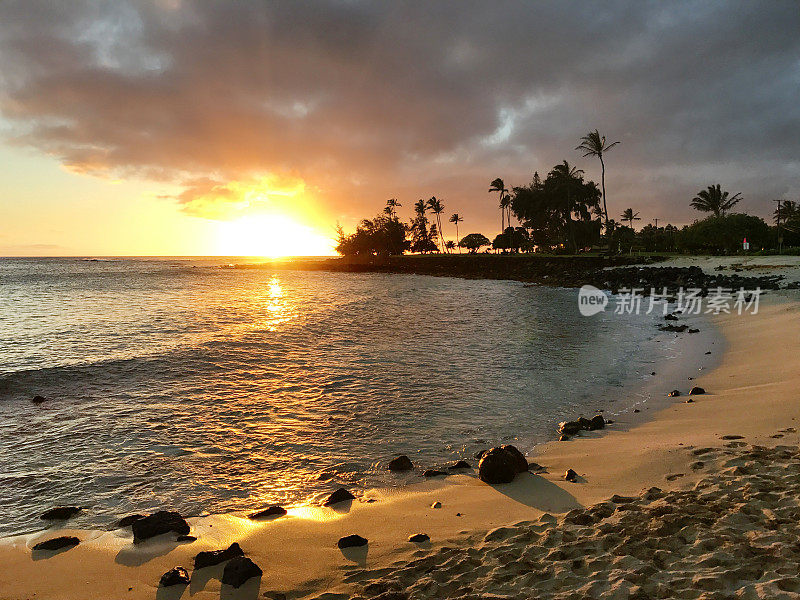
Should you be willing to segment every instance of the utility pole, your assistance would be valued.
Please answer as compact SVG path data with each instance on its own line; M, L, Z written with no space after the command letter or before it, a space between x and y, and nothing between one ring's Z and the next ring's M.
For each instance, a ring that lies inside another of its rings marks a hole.
M655 223L655 228L658 229L658 223L659 219L657 218L654 219Z
M782 242L783 240L781 232L781 209L782 199L776 199L777 207L777 215L776 219L778 238L779 254L783 253L782 252Z

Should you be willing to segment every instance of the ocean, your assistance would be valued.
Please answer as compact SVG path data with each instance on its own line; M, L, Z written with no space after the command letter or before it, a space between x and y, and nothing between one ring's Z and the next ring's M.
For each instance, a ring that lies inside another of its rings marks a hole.
M422 468L442 467L492 445L511 442L525 451L555 436L557 422L604 408L606 416L624 414L640 396L626 393L647 378L654 365L676 356L674 336L656 332L657 315L578 315L576 290L524 286L519 282L382 274L357 274L230 267L243 259L4 259L0 266L0 536L32 531L45 526L37 517L51 506L75 504L88 508L73 525L106 528L124 514L170 508L189 516L304 503L343 485L352 488L405 485L420 480L420 470L400 476L386 472L386 461L404 453ZM49 401L34 406L32 396L44 395Z

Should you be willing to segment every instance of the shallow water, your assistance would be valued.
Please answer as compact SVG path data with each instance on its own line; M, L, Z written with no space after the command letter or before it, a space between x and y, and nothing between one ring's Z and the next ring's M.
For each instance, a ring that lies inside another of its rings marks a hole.
M553 436L555 423L567 416L606 407L619 398L619 388L635 381L671 352L669 339L657 345L652 316L603 315L585 319L577 313L576 290L525 287L518 282L466 280L407 275L356 274L223 268L222 261L181 259L93 261L74 259L0 259L0 534L20 533L42 527L37 515L54 504L77 504L91 508L74 524L105 527L121 515L170 506L188 515L252 509L270 503L297 503L346 483L351 486L397 485L418 479L419 472L395 477L384 470L385 460L404 452L422 467L440 466L493 444L510 441L525 449ZM39 407L29 401L36 393L51 399Z

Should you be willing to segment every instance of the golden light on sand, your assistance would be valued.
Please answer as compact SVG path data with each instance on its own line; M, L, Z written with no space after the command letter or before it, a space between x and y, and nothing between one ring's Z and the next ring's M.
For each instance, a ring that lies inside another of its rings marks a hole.
M219 222L218 227L217 252L222 255L239 256L287 257L292 256L324 256L333 254L336 241L284 215L259 214L240 217L231 221Z

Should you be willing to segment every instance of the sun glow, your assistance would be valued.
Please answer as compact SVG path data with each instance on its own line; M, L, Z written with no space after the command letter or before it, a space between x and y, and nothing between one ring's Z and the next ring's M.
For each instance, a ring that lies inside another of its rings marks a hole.
M219 223L217 249L220 254L232 256L253 256L276 257L301 256L325 256L334 254L335 241L307 226L303 225L284 215L263 215L247 215L234 220Z

